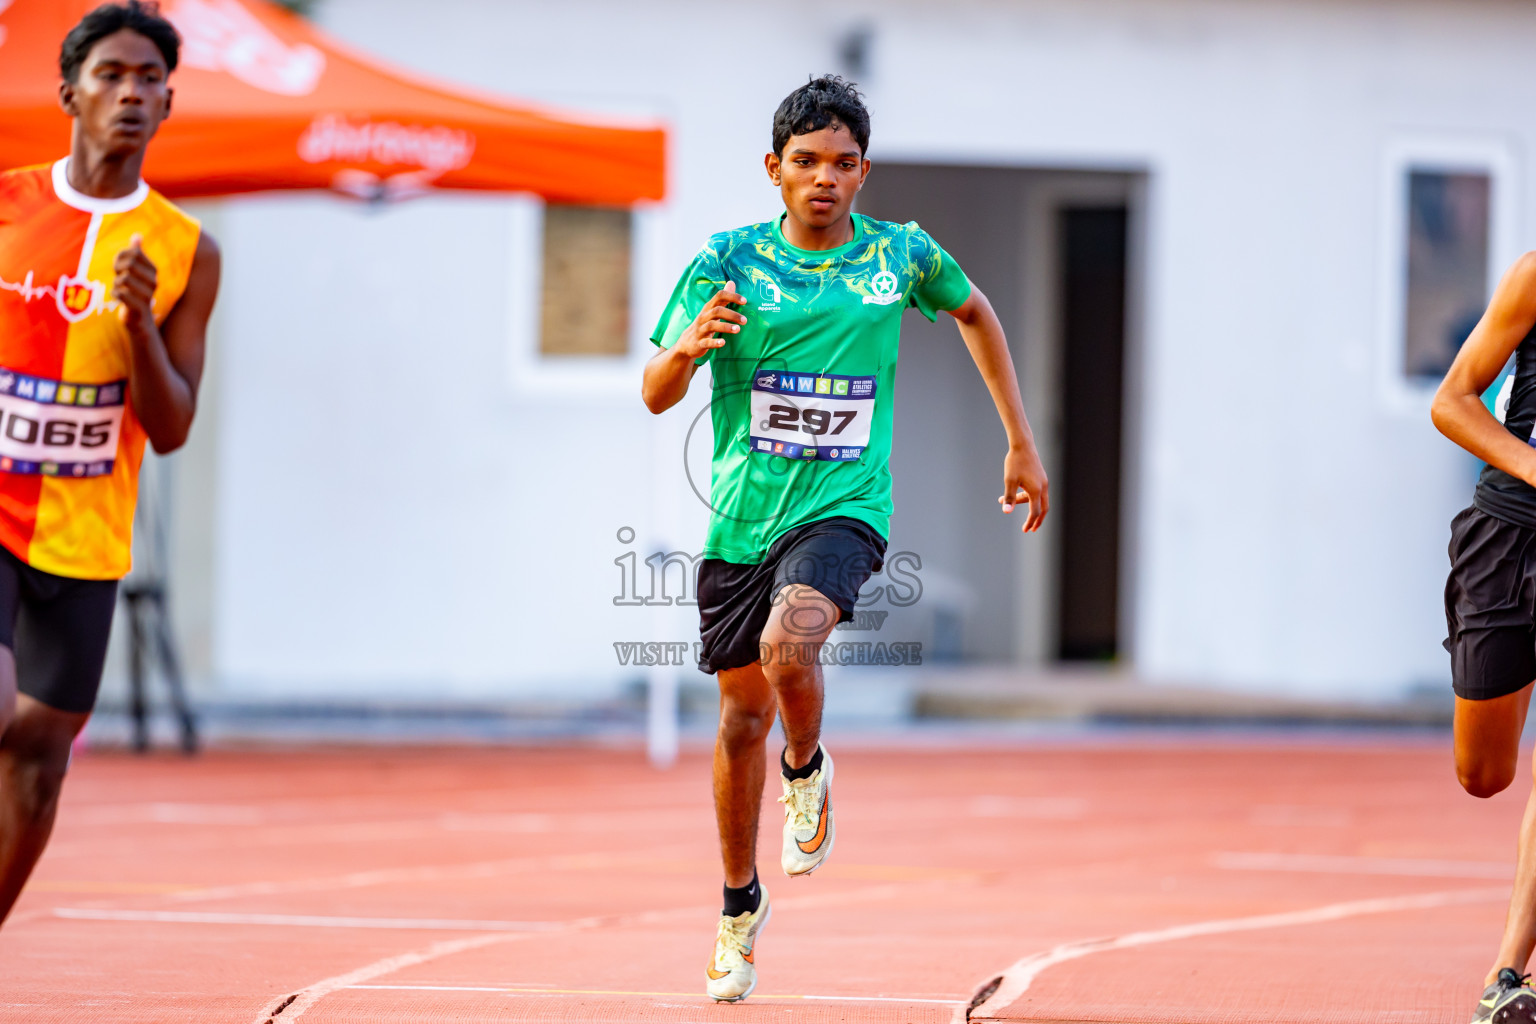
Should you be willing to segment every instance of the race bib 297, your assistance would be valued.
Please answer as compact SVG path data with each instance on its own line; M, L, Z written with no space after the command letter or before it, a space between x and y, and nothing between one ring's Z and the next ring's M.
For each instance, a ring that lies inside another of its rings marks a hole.
M111 473L115 461L126 402L127 380L99 384L75 384L20 374L0 367L0 472L63 477L96 477Z
M754 374L751 393L751 422L748 439L753 453L816 461L858 461L868 445L875 402L876 377L805 373L760 369Z

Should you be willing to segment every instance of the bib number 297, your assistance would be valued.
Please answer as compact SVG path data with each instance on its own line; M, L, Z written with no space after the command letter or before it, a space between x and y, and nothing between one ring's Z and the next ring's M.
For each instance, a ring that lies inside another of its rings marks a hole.
M768 423L769 429L793 431L798 429L806 434L817 436L826 435L836 436L842 434L852 421L857 420L858 412L854 410L831 410L815 408L800 409L793 406L771 405Z
M815 373L796 373L759 369L753 376L749 441L751 452L800 460L831 461L858 461L868 445L875 402L876 377Z

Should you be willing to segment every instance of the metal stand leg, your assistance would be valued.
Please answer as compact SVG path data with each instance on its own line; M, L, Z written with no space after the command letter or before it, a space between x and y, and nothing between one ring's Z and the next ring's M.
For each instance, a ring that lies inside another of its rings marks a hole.
M134 721L134 746L136 751L145 752L149 746L145 659L156 658L160 670L166 678L172 709L180 724L182 750L189 755L198 752L199 740L195 718L188 702L179 658L167 616L164 588L156 583L134 583L123 587L122 595L129 611L131 710Z
M156 600L157 619L155 632L163 671L166 677L173 709L180 723L182 751L189 755L197 753L199 745L196 724L187 698L178 655L176 651L163 600Z
M136 752L145 753L149 747L149 727L146 695L144 626L142 602L143 594L135 590L124 592L130 626L129 653L130 708L133 726L133 747Z

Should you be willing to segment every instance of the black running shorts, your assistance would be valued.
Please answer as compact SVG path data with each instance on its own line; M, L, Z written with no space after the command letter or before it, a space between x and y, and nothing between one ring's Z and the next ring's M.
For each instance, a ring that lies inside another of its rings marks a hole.
M837 517L806 524L786 532L772 545L761 563L748 565L704 558L698 574L698 595L701 623L702 651L699 668L707 674L744 666L760 661L760 640L776 596L783 587L796 583L810 586L832 601L840 610L840 622L851 620L858 593L872 574L882 571L886 542L873 528L855 518Z
M1451 656L1453 688L1458 697L1471 700L1489 699L1514 693L1536 679L1536 556L1536 532L1489 514L1474 506L1459 513L1452 521L1449 551L1451 569L1444 594L1449 637L1443 642Z
M89 713L94 706L105 661L118 588L117 580L82 580L53 575L31 567L4 548L0 546L0 643L15 654L19 691L53 708L72 713Z

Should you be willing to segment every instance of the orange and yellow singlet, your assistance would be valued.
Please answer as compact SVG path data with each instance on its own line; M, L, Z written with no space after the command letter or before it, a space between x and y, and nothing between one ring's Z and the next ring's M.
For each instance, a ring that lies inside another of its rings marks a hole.
M0 545L43 572L81 579L116 579L130 569L132 526L139 472L146 436L129 401L130 340L111 295L115 259L136 234L159 274L154 304L156 322L162 324L186 287L200 233L200 224L143 183L127 198L99 199L83 195L68 185L65 162L0 174Z

